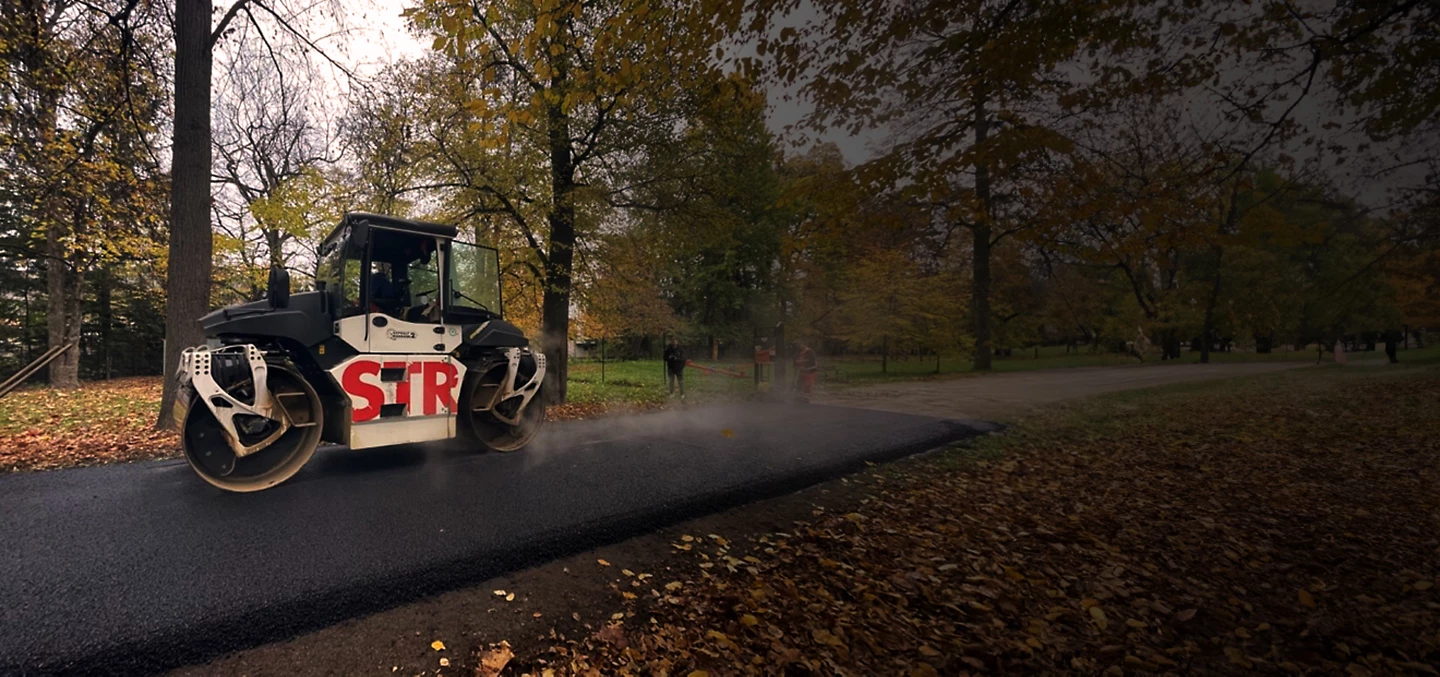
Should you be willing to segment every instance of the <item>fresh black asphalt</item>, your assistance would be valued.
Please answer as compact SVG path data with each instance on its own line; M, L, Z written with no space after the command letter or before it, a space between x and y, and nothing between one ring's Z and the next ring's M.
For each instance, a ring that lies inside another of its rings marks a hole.
M743 404L552 425L531 448L516 454L477 453L441 444L362 451L323 448L299 475L279 487L249 495L226 494L202 482L181 460L0 476L0 673L141 673L202 661L224 652L254 646L502 574L549 558L593 547L726 507L787 492L860 467L866 462L892 459L994 429L991 425L840 407Z

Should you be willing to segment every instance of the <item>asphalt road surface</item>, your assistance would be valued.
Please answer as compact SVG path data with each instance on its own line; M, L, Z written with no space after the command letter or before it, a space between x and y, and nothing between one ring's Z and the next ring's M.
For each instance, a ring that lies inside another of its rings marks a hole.
M0 477L0 673L135 673L193 663L491 577L565 553L576 552L731 505L780 494L877 461L892 459L993 429L990 425L841 407L746 404L554 425L528 450L515 454L477 453L440 445L360 451L324 449L290 482L258 494L234 495L214 490L179 460Z

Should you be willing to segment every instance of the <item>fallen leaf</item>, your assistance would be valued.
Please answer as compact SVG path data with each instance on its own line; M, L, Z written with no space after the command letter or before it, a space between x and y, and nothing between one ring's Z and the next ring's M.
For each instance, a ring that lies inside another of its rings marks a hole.
M1301 604L1312 609L1316 607L1316 603L1312 594L1308 590L1300 589L1298 594L1299 600Z
M438 651L442 651L446 648L443 642L439 640L436 640L430 645L433 650Z
M439 665L443 667L447 667L450 663L448 659L442 657L439 661Z
M742 624L748 627L755 627L758 623L758 619L754 615L748 614L743 614L740 620Z
M597 563L602 566L607 567L611 566L611 565L607 560L603 559L597 559Z
M1089 612L1096 625L1103 630L1108 627L1108 621L1104 612L1100 606L1089 606Z
M1197 613L1198 609L1192 608L1190 609L1183 610L1175 614L1175 619L1181 622L1186 622L1192 619Z
M476 671L476 677L498 677L514 655L508 642L502 641L482 654L480 658L480 664Z

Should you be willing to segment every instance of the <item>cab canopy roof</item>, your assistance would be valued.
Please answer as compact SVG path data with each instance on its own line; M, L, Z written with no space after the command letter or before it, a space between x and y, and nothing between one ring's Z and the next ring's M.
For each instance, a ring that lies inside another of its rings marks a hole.
M348 225L367 223L372 226L451 239L455 238L458 232L456 226L411 220L397 217L360 212L350 212L345 214L341 223L326 239L334 238L335 233Z

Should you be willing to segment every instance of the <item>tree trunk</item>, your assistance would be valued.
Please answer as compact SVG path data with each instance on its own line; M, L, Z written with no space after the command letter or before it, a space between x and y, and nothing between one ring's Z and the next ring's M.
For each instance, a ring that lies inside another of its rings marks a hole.
M172 377L183 349L204 343L204 333L197 320L209 309L213 241L209 215L211 204L210 181L212 159L210 113L211 101L211 0L177 0L175 11L175 84L171 221L166 289L165 344L162 374L165 378L162 400L157 427L170 429L177 384Z
M1162 351L1166 359L1173 360L1179 359L1181 355L1180 342L1178 336L1177 330L1172 328L1165 331L1162 337Z
M111 269L107 266L100 269L100 283L96 290L98 310L100 350L100 361L101 379L108 380L113 376L112 351L113 323L113 306L111 284Z
M981 207L981 213L971 229L973 237L973 307L975 340L974 371L989 371L992 366L991 323L991 305L990 301L991 283L991 228L989 222L992 210L988 166L982 158L975 166L975 192ZM974 140L977 147L986 141L988 133L988 113L986 109L987 95L982 86L975 92L974 111Z
M546 390L550 404L558 404L566 402L568 375L568 354L566 349L568 336L572 269L575 240L575 209L572 195L575 188L575 169L570 138L570 118L557 100L547 106L547 115L552 188L552 206L549 218L550 233L545 286L542 304L542 328L541 345L547 359ZM563 52L555 57L550 85L553 90L563 94L568 89L568 63ZM568 23L562 21L555 42L564 46L568 38Z
M1201 348L1200 363L1207 364L1210 360L1210 353L1214 338L1214 313L1222 287L1222 265L1224 249L1219 245L1214 245L1212 249L1215 255L1215 266L1214 277L1211 292L1207 301L1203 323L1202 338L1203 343Z
M74 348L67 350L54 359L48 366L49 384L55 388L70 389L78 387L79 357L78 341L80 333L81 314L80 309L81 279L79 271L70 268L63 241L63 227L53 220L47 228L47 252L50 257L47 263L47 279L48 285L47 308L48 342L51 347L76 344Z

